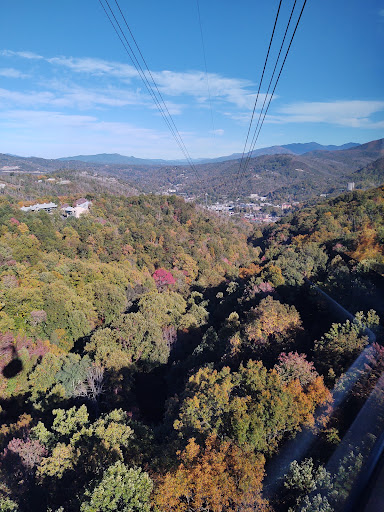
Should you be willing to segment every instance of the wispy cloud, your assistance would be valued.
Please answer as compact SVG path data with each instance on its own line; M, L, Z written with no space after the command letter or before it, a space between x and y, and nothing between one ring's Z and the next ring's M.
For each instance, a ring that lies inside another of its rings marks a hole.
M29 92L25 93L23 92L15 91L4 89L0 89L0 106L6 106L11 104L20 108L20 107L29 106L48 105L50 106L57 105L61 102L50 92Z
M76 108L83 110L92 108L113 107L123 107L129 105L143 105L148 104L153 107L148 98L144 96L139 92L114 88L110 88L103 90L91 90L88 88L75 85L71 86L66 86L62 84L57 84L52 90L44 91L37 91L31 90L23 92L4 89L0 89L0 105L7 106L11 104L15 107L22 108L26 106L57 108Z
M35 53L27 51L23 51L19 52L5 49L4 50L0 50L0 55L8 57L18 57L26 59L37 60L44 59L44 57Z
M175 97L186 95L195 97L199 101L204 102L208 100L207 77L203 71L175 72L167 70L159 71L151 71L151 75L162 94ZM140 79L139 74L134 67L123 63L90 58L54 57L45 60L52 64L66 67L77 73L86 73L94 75L103 75L112 76L123 80ZM251 108L255 97L247 90L254 85L250 81L225 77L212 73L208 75L209 80L211 99L230 102L241 108ZM150 75L147 73L148 82L152 83Z
M133 66L122 63L91 58L54 57L44 59L51 64L65 67L76 73L83 73L102 76L102 75L106 75L123 79L129 79L140 76Z
M325 123L347 127L362 128L377 128L384 127L384 122L372 120L372 116L377 113L384 111L384 101L375 101L353 100L351 101L313 102L303 102L290 104L279 108L276 114L268 117L268 122L277 123Z
M159 115L153 100L141 81L135 68L128 64L100 59L60 56L48 57L27 51L1 50L2 66L0 71L4 84L0 91L0 139L7 152L19 153L18 147L30 148L30 154L37 152L35 148L49 148L50 155L43 149L45 156L60 156L68 154L93 153L105 148L112 152L146 157L181 158L170 132L152 114ZM198 109L206 110L208 120L209 99L205 72L199 70L189 71L152 70L152 74L172 115L187 114L182 120L189 130L181 133L192 157L215 156L239 151L244 141L238 125L248 125L255 100L255 85L252 81L209 73L210 95L215 115L215 143L212 149L212 133L207 122L203 130L197 120L201 112L191 112ZM278 125L314 123L353 128L384 128L383 114L384 101L326 101L282 103L283 99L275 96L266 122ZM262 104L271 98L261 93L255 114L256 121ZM14 82L9 87L6 78L25 78L27 72L30 80ZM159 129L141 128L150 123ZM12 68L7 62L12 59ZM237 126L231 132L231 125Z
M16 52L9 50L2 50L0 54L4 56L15 56L31 60L42 60L54 66L64 67L74 73L97 76L113 77L125 82L140 79L139 74L133 66L119 62L92 58L79 58L59 56L49 58L30 52ZM174 97L187 96L193 97L196 101L202 105L208 101L207 78L203 71L176 72L167 70L157 71L151 70L152 75L159 89L163 95ZM251 81L242 79L225 77L211 72L208 76L209 82L211 99L215 102L231 104L238 108L250 110L253 106L255 95L252 89L254 85ZM150 82L151 77L147 75Z
M126 107L130 106L147 108L158 113L157 108L150 97L139 90L122 89L113 87L109 87L103 90L99 89L91 89L87 87L81 87L75 84L67 85L61 83L51 82L47 81L44 85L49 86L51 90L45 91L28 90L24 92L5 89L0 88L0 107L6 108L11 106L15 108L23 108L27 107L36 108L44 107L50 109L65 108L84 110ZM180 115L186 106L182 104L174 103L167 100L166 104L169 112L173 115Z
M8 78L26 78L29 76L28 75L16 69L12 68L0 68L0 76L2 76Z
M207 102L209 98L207 87L207 77L203 71L175 72L165 70L160 72L154 72L153 76L162 93L171 96L178 96L187 95L195 97L199 102ZM215 101L232 103L240 108L251 108L255 99L255 95L251 93L249 89L253 87L253 83L247 80L225 77L211 72L208 76L211 100Z
M66 115L60 112L40 110L9 110L0 112L0 120L6 124L18 125L26 127L35 127L40 124L42 125L51 127L56 126L65 126L73 128L76 127L83 127L95 122L97 118L93 116L77 115Z

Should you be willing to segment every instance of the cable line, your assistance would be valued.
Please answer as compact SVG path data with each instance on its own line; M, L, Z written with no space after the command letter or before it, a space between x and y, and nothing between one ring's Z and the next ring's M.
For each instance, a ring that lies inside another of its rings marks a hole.
M176 134L170 124L168 119L165 115L165 113L149 83L132 49L132 48L124 34L107 0L106 2L116 23L120 30L126 42L125 43L101 1L99 0L107 16L119 38L122 43L134 66L139 75L143 81L146 88L149 94L151 95L163 118L174 137L176 137ZM180 146L180 143L177 139L177 141Z
M160 91L155 81L147 63L134 36L124 15L117 0L114 0L117 6L125 24L131 36L138 51L147 71L158 94L171 123L181 142L187 155L187 160L192 162L186 147L177 128L171 115ZM194 165L192 164L194 171Z
M260 81L252 114L248 129L243 151L239 166L239 168L236 176L236 180L238 180L243 163L245 153L251 128L253 121L256 108L261 87L269 55L273 39L277 23L280 11L282 0L280 0L277 13L275 19L274 25L269 44L267 54L265 60L263 69Z
M248 153L246 161L243 168L243 173L245 173L252 157L252 153L255 145L255 139L256 135L264 109L265 105L271 86L277 67L280 57L286 38L292 18L294 11L296 6L297 0L295 0L292 8L286 29L284 35L279 51L271 77L269 83L267 91L264 98L263 104L261 109L253 136L251 143L250 148L253 148Z
M251 155L256 144L266 116L278 83L285 64L287 58L294 38L299 24L306 4L308 0L304 0L304 2L297 21L295 27L294 31L291 37L290 42L288 47L282 64L277 78L272 92L271 94L259 128L256 136L251 147L250 153ZM240 179L236 188L236 192L238 191L240 184ZM243 179L245 170L242 174L241 180Z
M130 28L125 16L120 7L118 0L114 0L117 6L127 28L141 57L147 71L158 94L170 119L170 121L174 129L177 133L180 139L182 145L184 149L184 154L190 166L195 173L201 185L203 185L202 181L193 162L177 128L171 115L160 91L156 83L148 65L133 34ZM213 118L213 114L211 102L211 98L208 75L207 72L207 64L202 29L201 25L199 5L198 4L198 9L200 24L200 28L202 40L205 68L207 79L211 111L212 122L212 126L214 127ZM209 185L212 192L214 194L213 188Z
M148 92L151 96L175 140L183 154L188 164L194 172L201 183L200 177L194 165L182 138L175 124L167 106L150 71L146 62L123 14L117 1L115 0L117 6L136 46L143 61L147 71L157 92L158 96L156 94L144 71L115 14L112 8L107 0L105 2L115 22L115 24L101 0L99 1L107 17L120 40L126 52L130 58L135 68L142 80Z

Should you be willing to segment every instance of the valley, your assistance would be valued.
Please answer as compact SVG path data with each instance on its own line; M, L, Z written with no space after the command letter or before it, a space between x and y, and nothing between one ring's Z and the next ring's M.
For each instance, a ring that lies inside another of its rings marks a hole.
M317 198L322 194L335 195L345 191L349 182L354 182L357 188L366 188L381 184L383 179L384 138L347 149L314 151L302 154L285 154L263 155L250 159L246 172L239 170L240 160L230 160L206 164L195 164L195 175L187 166L106 164L77 161L47 160L36 158L24 158L0 155L0 174L6 181L9 174L28 173L41 174L61 171L60 175L65 176L67 172L81 171L85 181L91 176L106 183L108 177L117 179L125 183L124 187L130 187L146 193L175 193L183 197L205 203L207 192L210 205L224 200L235 201L239 198L243 201L252 194L266 197L270 202L303 202Z

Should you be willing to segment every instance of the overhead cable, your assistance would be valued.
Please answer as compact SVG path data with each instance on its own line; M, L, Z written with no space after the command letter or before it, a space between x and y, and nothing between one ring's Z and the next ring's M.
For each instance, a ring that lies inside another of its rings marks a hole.
M251 156L257 142L260 132L264 123L265 118L268 111L278 83L285 64L287 58L291 48L292 43L302 16L307 0L304 0L304 2L297 21L292 35L282 64L277 78L273 88L273 90L269 98L268 103L262 118L261 123L258 129L257 133L254 137L252 145L250 149ZM236 193L239 189L240 183L247 169L243 169L242 177L239 179L236 191Z
M282 0L280 0L277 12L275 19L272 33L270 39L267 54L265 60L263 69L256 97L252 113L251 119L249 125L245 143L237 174L235 179L238 180L241 170L243 163L249 137L252 125L257 104L259 96L264 75L267 64L272 43L274 36L277 23L280 11Z
M288 22L280 48L271 77L269 83L267 91L265 95L262 107L260 111L258 119L254 132L250 147L250 151L248 152L246 161L244 165L243 171L246 172L247 168L252 157L252 153L255 145L255 139L260 122L264 109L265 105L277 67L280 57L286 38L290 25L294 11L296 6L297 0L295 0L292 8Z
M161 93L145 60L136 40L118 3L117 0L115 2L132 38L146 69L145 72L129 41L108 0L104 0L110 12L110 15L102 0L99 1L107 17L120 40L125 50L142 80L147 90L154 102L186 160L188 164L201 182L200 177L195 167L183 140L177 128ZM146 71L153 82L151 84L147 76Z

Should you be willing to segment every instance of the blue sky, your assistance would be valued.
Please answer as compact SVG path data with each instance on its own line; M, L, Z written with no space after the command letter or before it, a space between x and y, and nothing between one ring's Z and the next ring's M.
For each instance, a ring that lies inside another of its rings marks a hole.
M0 22L0 152L50 158L82 154L115 153L152 158L179 158L183 157L137 74L97 0L74 0L56 1L4 0ZM279 0L199 0L206 53L213 119L211 113L198 18L196 0L153 0L134 2L120 0L121 6L192 158L220 156L242 151ZM315 141L325 144L361 143L384 137L384 0L309 0L256 147ZM271 51L271 64L274 62L293 0L283 0L280 22L277 27L276 42ZM269 67L261 88L262 100L265 95L272 67Z

